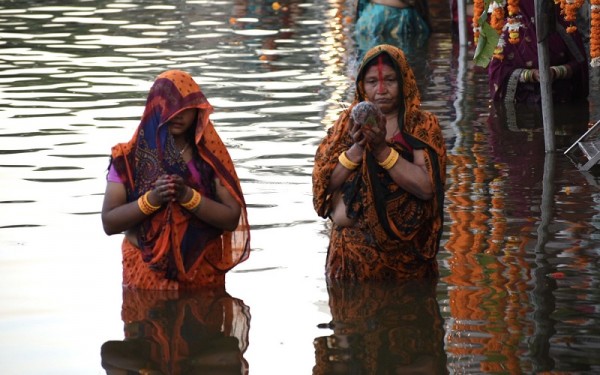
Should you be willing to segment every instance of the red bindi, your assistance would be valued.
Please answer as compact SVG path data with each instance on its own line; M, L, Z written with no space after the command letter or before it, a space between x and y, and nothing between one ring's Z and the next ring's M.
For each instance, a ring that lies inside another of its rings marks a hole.
M383 69L383 56L381 55L379 55L378 60L378 78L379 82L378 87L378 93L383 93L384 91Z

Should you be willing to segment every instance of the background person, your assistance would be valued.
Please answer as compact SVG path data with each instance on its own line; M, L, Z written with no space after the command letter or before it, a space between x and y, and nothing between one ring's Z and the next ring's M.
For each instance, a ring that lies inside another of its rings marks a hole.
M502 47L497 47L494 56L488 66L490 96L493 101L499 101L523 103L541 103L541 96L539 79L536 27L534 23L535 15L535 2L531 0L519 0L518 5L518 16L514 16L517 21L514 27L505 27L501 35L501 41ZM549 1L549 14L554 14L554 17L549 17L549 21L555 23L556 31L550 32L547 40L550 69L550 79L552 83L552 96L555 103L570 102L587 99L589 91L589 76L587 55L582 36L577 28L572 32L566 32L570 25L560 13L560 9Z
M359 59L368 50L377 45L386 43L399 46L405 53L419 48L425 44L431 33L431 27L429 21L429 8L426 0L358 0L356 8L355 36L359 50Z

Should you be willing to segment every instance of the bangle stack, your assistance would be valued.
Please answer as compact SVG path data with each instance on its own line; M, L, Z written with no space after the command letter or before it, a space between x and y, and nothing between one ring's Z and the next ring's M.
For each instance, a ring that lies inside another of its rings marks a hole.
M395 165L399 158L399 154L395 149L391 148L390 147L390 152L386 159L382 162L377 163L382 167L387 170L389 170Z
M349 170L353 170L357 168L359 165L359 163L352 162L347 156L345 151L339 155L338 160L341 165L345 168Z
M567 77L567 73L568 71L566 66L564 65L560 65L556 66L553 66L549 68L554 72L555 79L563 79Z
M148 195L150 194L150 191L148 191L140 197L138 198L137 202L138 206L142 212L146 215L150 215L159 209L160 209L161 206L155 206L150 203L148 199Z
M534 81L533 76L533 70L529 69L523 69L519 77L519 81L522 82L532 82Z
M185 208L190 211L194 211L200 204L202 199L202 195L196 190L192 188L192 196L187 202L181 203L181 206Z

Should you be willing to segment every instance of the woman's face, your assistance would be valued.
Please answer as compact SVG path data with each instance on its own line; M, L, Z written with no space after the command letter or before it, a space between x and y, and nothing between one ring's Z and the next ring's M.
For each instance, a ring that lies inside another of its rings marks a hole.
M366 71L363 82L366 99L376 104L384 114L399 110L397 107L399 91L398 77L395 71L391 66L384 64L374 64Z
M181 111L171 119L168 123L170 133L174 136L185 135L189 128L194 126L197 114L197 108L189 108Z

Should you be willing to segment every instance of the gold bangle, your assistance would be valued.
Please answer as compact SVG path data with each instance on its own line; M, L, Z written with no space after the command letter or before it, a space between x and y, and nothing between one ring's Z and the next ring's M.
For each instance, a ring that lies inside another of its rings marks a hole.
M394 149L390 147L390 152L386 159L382 162L377 163L382 167L387 170L391 169L396 163L397 162L399 157L399 153Z
M185 208L190 211L192 211L196 209L200 204L202 199L202 195L197 191L194 189L192 189L192 196L187 202L181 203L181 206Z
M349 170L353 170L357 168L359 165L359 163L356 163L350 160L347 156L345 151L339 155L338 160L341 165L345 168Z
M145 215L149 215L160 209L161 206L155 206L150 203L148 199L148 194L149 196L150 191L149 191L145 193L145 194L138 198L137 202L138 206L140 209Z
M150 208L154 210L158 210L161 206L161 205L156 206L151 204L148 198L150 193L150 191L147 191L143 196L143 198L145 202Z

